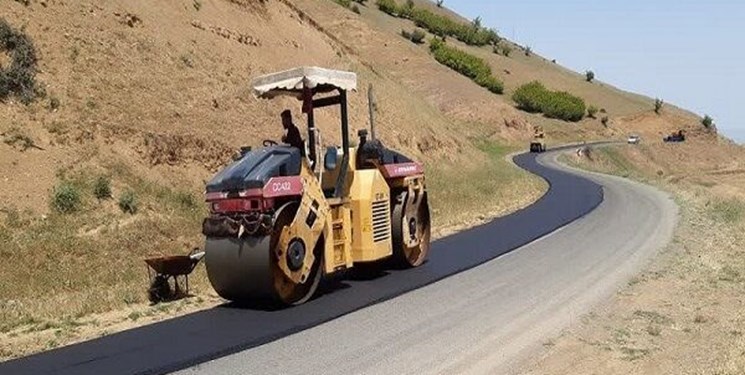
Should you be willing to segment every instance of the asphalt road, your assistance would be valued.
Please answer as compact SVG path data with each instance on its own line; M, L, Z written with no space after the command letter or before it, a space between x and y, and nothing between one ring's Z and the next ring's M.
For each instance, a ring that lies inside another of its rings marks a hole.
M653 252L669 235L674 221L674 205L653 190L597 176L605 188L585 178L538 164L532 154L515 157L519 165L547 179L551 185L549 192L532 206L485 225L436 241L428 262L419 269L389 272L367 280L345 280L334 289L304 305L292 309L272 310L260 306L246 307L225 306L20 359L0 364L1 374L102 374L167 373L219 358L199 367L207 373L279 373L420 372L469 370L458 358L481 358L472 349L487 341L497 346L480 353L512 351L536 342L523 334L509 345L499 339L497 328L511 332L549 332L543 326L557 327L561 311L590 305L610 288L590 292L604 285L615 285L636 268L625 264L639 262ZM543 240L466 273L457 274L519 248L589 213L603 201L603 189L613 200L622 199L622 203L602 205L588 217ZM567 238L560 237L578 224L586 229ZM444 312L443 307L450 311L460 307L471 313L457 315ZM403 294L455 275L459 275L415 292ZM528 250L543 243L552 251ZM620 217L626 218L624 222L601 222ZM624 242L623 246L606 246L606 242ZM464 282L460 288L441 287ZM347 323L336 332L328 328ZM428 336L439 337L441 341L428 340ZM271 355L265 354L272 348L279 349ZM447 351L449 358L440 357Z
M518 372L522 361L541 350L542 344L614 292L639 270L645 261L670 240L677 216L676 206L667 196L651 188L620 179L601 176L589 176L604 187L604 201L598 208L585 217L548 236L473 269L385 302L259 347L203 364L181 372L187 374L402 374L456 373L503 374ZM550 155L545 161L555 165Z

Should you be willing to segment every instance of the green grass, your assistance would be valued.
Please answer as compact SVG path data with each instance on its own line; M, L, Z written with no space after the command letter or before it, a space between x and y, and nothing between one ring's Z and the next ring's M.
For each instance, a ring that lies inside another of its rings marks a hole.
M514 209L518 202L536 199L545 191L545 183L540 179L518 168L505 160L506 155L517 150L517 148L490 141L476 140L472 143L482 152L485 159L483 163L469 167L433 165L426 165L428 191L430 195L429 201L434 214L434 222L436 226L447 226L464 222L510 206Z
M708 205L708 214L717 221L729 224L740 223L745 215L745 202L738 199L720 199L715 200Z

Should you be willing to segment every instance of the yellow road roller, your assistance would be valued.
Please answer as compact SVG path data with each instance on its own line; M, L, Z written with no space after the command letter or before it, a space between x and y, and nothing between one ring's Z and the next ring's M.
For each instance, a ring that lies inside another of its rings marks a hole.
M253 95L263 100L287 95L297 99L307 123L307 139L288 145L266 139L260 149L243 148L241 154L208 182L205 193L210 212L203 222L202 231L206 239L204 260L211 285L222 298L238 302L273 300L285 305L301 305L313 296L322 278L364 264L393 264L397 267L410 268L422 265L430 248L430 214L423 165L383 145L374 135L372 99L370 113L371 135L364 129L359 131L356 146L350 146L347 94L357 90L356 73L312 67L303 67L258 77L252 81ZM321 130L315 125L314 114L322 108L338 108L341 125L341 145L321 146Z

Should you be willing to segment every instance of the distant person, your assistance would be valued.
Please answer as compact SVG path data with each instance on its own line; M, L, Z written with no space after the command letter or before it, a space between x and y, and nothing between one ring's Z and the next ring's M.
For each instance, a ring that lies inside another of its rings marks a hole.
M303 152L304 150L304 144L299 129L295 125L292 120L292 115L290 110L286 110L281 113L282 123L283 127L287 132L282 138L282 142L291 146L297 148Z

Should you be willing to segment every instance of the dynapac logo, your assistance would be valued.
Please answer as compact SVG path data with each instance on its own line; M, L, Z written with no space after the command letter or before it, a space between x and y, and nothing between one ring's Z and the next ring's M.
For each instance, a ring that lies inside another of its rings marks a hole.
M395 172L396 173L405 173L416 172L417 170L417 166L415 165L412 165L408 166L396 167Z

